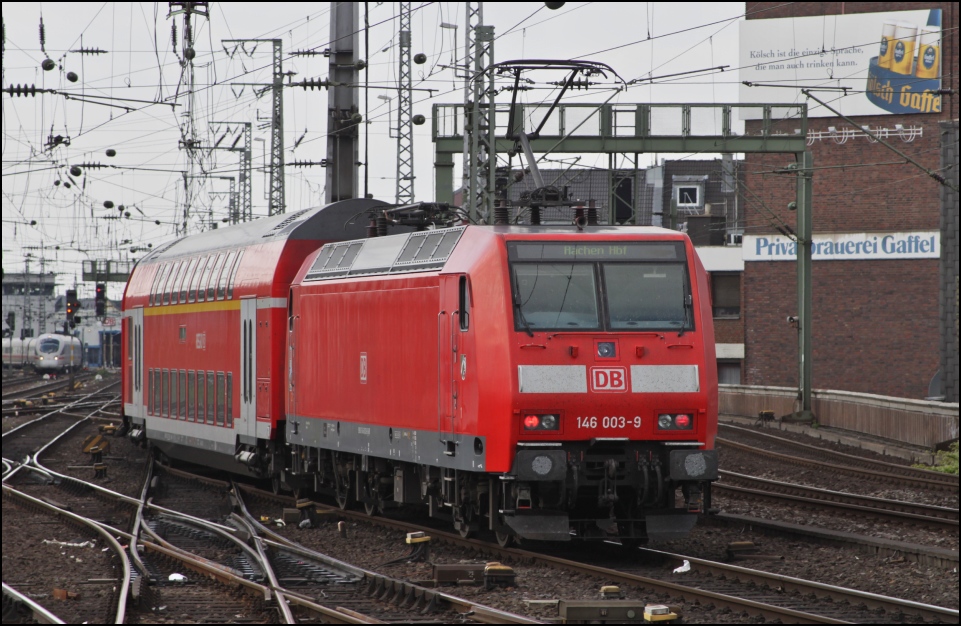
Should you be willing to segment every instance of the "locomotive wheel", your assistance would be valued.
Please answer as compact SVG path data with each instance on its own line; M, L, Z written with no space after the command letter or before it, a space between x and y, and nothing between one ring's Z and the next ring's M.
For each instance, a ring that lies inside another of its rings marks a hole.
M460 536L466 539L474 537L476 535L476 531L471 527L471 523L474 519L473 508L469 505L461 506L459 514L455 512L454 516L455 520L461 522L457 530Z
M380 509L379 504L375 501L370 499L364 500L364 508L366 515L372 517L378 514Z
M514 535L505 529L506 530L500 531L495 531L495 537L497 542L500 547L504 548L508 548L512 547L515 543Z

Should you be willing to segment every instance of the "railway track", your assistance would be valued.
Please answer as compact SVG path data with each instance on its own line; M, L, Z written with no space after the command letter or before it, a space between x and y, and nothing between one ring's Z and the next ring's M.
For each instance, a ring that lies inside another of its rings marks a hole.
M70 381L68 375L54 380L42 381L34 380L3 383L2 401L6 403L15 399L29 399L38 397L45 394L70 388ZM74 384L93 378L94 374L89 372L75 375Z
M192 513L215 515L214 525L203 528L197 518L176 520L182 532L200 541L215 539L222 546L228 545L225 531L231 527L243 537L249 538L253 546L240 548L246 554L245 567L237 567L236 551L230 548L227 563L220 557L219 564L233 575L254 578L284 598L292 608L291 619L297 622L318 620L328 623L404 623L428 621L435 623L511 623L530 624L538 621L489 607L415 584L398 580L339 561L299 545L265 527L245 510L239 495L235 495L233 504L245 511L243 515L232 514L223 520L219 494L226 495L231 486L227 483L165 468L162 475L164 480L176 479L176 485L167 484L162 490L169 496L161 501L169 515L177 516L174 510L191 509ZM168 533L167 538L181 550L186 543L172 539ZM249 558L255 551L261 558Z
M2 434L2 452L3 458L13 463L28 463L34 454L57 437L61 436L86 418L68 413L71 409L77 408L100 396L108 394L110 388L120 384L118 382L85 395L72 402L53 409L35 419L24 423ZM106 402L101 400L94 413L116 401L119 396L111 395ZM8 474L5 466L4 473L4 482ZM51 432L60 433L51 436Z
M716 443L756 455L799 466L812 467L906 487L957 493L959 489L959 476L952 475L860 457L806 444L745 428L731 425L720 425L724 430L761 439L791 451L790 454L767 450L718 436Z
M469 549L504 562L536 564L562 572L566 576L573 574L589 575L598 579L649 590L689 601L695 600L702 604L788 623L900 623L905 619L931 621L942 623L958 623L958 611L789 577L691 557L641 549L634 557L611 561L605 565L596 564L601 558L596 550L572 551L573 556L569 558L514 548L502 548L492 543L470 539L435 529L381 517L372 518L355 511L339 511L340 515L404 532L428 531L433 540ZM279 502L280 497L248 486L238 486L241 492ZM664 572L682 564L686 559L692 570L682 576L665 576ZM656 567L637 567L636 562L658 562ZM320 509L334 510L321 504ZM283 501L290 507L290 499Z
M746 499L759 499L788 503L800 506L809 506L846 515L866 515L905 523L920 524L931 527L957 531L959 526L959 509L865 496L766 479L723 470L719 472L722 479L712 486L714 493L727 494Z

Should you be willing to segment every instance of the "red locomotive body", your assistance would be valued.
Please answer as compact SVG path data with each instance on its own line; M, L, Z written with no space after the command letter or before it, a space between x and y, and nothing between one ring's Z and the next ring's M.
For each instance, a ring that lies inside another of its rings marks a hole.
M427 501L435 515L449 515L464 533L482 526L527 538L565 540L572 535L669 538L686 534L702 507L705 488L716 476L716 379L712 321L705 274L686 236L661 229L513 227L471 226L331 244L307 259L292 286L288 346L289 383L287 441L292 448L292 465L284 481L319 488L332 483L342 504L355 497L371 509L397 503ZM677 490L683 490L683 505L674 507Z
M717 384L712 319L706 275L686 235L662 229L602 227L464 226L329 243L333 235L306 237L309 227L301 224L297 241L246 247L238 277L250 263L253 280L237 282L234 297L210 302L166 305L151 268L175 261L176 246L145 261L132 278L124 306L134 330L124 404L135 428L166 453L254 473L301 492L326 490L344 506L358 501L371 513L404 504L426 504L433 516L449 518L463 534L489 527L501 539L621 538L622 542L683 537L710 502L710 482L716 479ZM141 406L125 398L136 398L137 319L153 334L140 349L150 390ZM213 414L199 406L201 388L189 374L195 369L215 372ZM246 331L240 295L269 303L268 316ZM194 343L198 331L217 344L208 364ZM186 375L186 395L163 382L167 370ZM159 293L170 313L150 315L151 293ZM187 325L186 347L169 340ZM191 404L213 421L190 419ZM247 366L247 344L256 347L255 365ZM255 420L246 421L243 411L253 401ZM184 247L195 252L216 241L206 234L208 243ZM313 217L337 210L338 203L312 213ZM218 385L220 370L228 373L223 392ZM176 403L179 417L166 417Z

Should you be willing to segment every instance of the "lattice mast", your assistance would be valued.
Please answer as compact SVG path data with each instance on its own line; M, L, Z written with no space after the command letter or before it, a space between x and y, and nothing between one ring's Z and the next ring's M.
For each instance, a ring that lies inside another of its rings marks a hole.
M398 111L396 191L396 202L399 206L414 203L413 138L412 107L411 56L411 2L401 2L399 16L400 27L399 36Z

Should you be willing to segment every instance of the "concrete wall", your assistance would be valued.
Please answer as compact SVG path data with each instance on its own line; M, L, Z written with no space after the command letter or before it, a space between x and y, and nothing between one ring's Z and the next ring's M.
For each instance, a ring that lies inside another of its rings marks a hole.
M925 447L930 449L939 444L959 438L959 404L907 399L831 390L813 390L812 409L820 425L846 430ZM794 411L798 389L782 387L764 387L737 385L721 385L719 393L719 414L757 418L759 411L772 410L778 418Z

